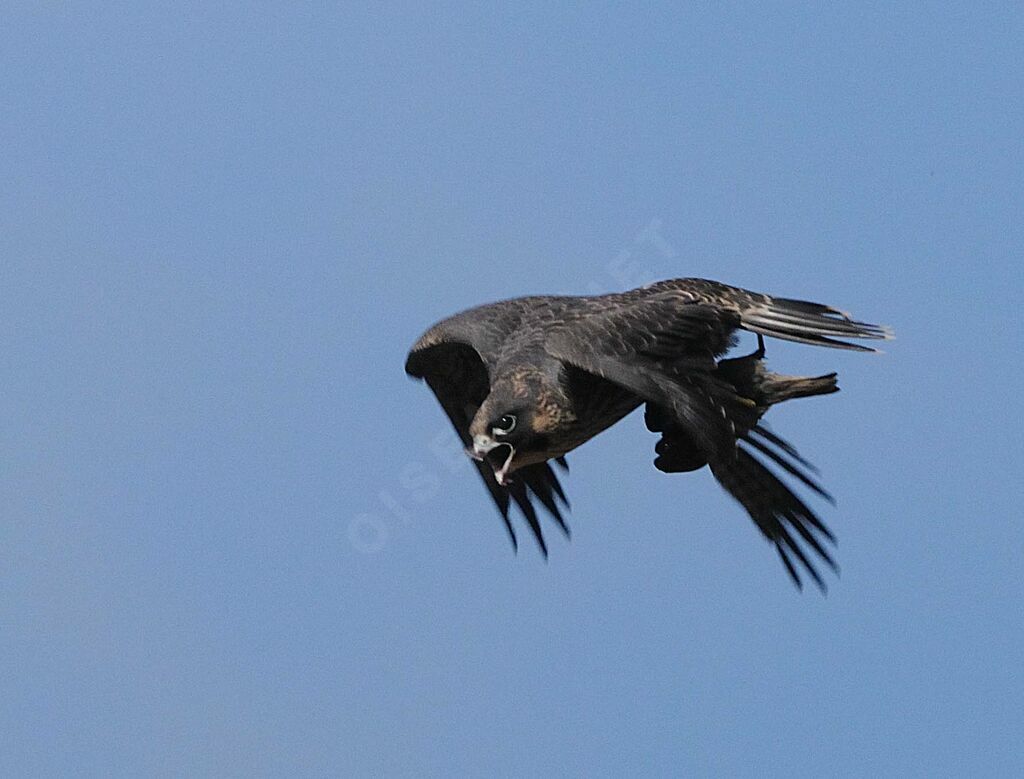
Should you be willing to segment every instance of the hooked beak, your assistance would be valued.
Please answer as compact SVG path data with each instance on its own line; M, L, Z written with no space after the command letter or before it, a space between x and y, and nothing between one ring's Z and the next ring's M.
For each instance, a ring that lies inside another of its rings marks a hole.
M509 451L508 456L500 467L496 467L492 460L491 463L498 485L507 486L509 482L509 470L515 454L515 448L510 444L497 441L486 435L476 435L473 439L473 446L466 449L466 454L476 461L484 461L491 452L500 447L507 447Z

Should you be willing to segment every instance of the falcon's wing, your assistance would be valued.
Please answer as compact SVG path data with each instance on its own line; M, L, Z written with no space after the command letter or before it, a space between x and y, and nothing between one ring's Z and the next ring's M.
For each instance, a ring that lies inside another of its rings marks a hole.
M737 446L735 459L710 462L711 470L716 479L747 511L765 537L773 543L789 574L798 588L802 588L802 582L790 556L796 557L821 590L827 591L825 582L797 540L798 537L834 571L838 571L836 564L817 535L834 544L836 540L825 524L775 475L743 446ZM798 477L807 483L817 492L830 500L825 492L804 474ZM770 453L773 459L777 458L776 453ZM760 443L757 448L765 452Z
M711 305L670 300L667 306L659 296L598 312L554 329L547 340L548 351L556 358L625 387L648 403L647 427L664 434L658 450L661 471L695 470L707 462L719 483L742 504L764 535L774 543L797 587L802 584L790 557L795 556L819 586L825 588L822 578L793 536L793 531L834 570L834 562L814 533L835 540L820 519L747 449L748 444L824 497L829 497L800 466L808 467L791 446L758 423L751 403L738 396L732 387L715 375L715 355L723 350L735 321L730 313Z
M409 353L405 368L408 375L425 379L452 423L465 447L471 444L469 429L472 419L489 392L489 370L482 354L496 354L507 331L512 329L518 320L514 312L497 312L488 318L480 308L439 323L425 333ZM533 498L545 506L565 533L569 533L559 502L568 508L568 502L554 472L547 463L531 465L518 470L515 482L506 488L498 484L491 468L484 462L474 461L479 473L501 515L513 546L517 549L517 539L509 515L511 501L521 509L545 557L547 552ZM567 469L564 459L560 458L558 464Z
M628 390L643 400L665 408L688 432L704 453L727 456L735 446L735 431L726 405L734 400L718 391L711 377L716 366L715 355L727 347L734 326L732 315L712 306L677 301L674 297L659 296L626 304L609 302L604 309L554 327L547 337L545 345L550 355L563 362L612 382Z

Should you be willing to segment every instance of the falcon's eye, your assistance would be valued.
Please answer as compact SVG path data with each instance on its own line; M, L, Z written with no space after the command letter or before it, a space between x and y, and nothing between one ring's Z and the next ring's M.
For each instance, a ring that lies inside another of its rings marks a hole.
M512 415L504 415L493 425L492 432L497 435L504 435L509 433L516 427L516 417Z

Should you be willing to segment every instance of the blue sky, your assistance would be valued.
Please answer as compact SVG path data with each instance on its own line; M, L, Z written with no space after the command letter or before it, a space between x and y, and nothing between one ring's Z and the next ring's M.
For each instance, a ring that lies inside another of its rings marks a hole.
M1020 341L1024 186L1024 12L1010 4L664 5L351 7L290 4L13 3L0 26L0 351L4 380L0 398L0 773L7 775L670 775L1020 775L1024 622ZM827 597L794 591L769 545L706 473L668 477L652 469L654 439L635 415L571 456L572 542L551 533L548 563L526 542L515 557L479 483L450 447L445 420L428 391L402 374L405 349L433 320L473 304L522 294L609 291L672 276L705 276L767 292L824 301L895 327L899 337L880 357L770 343L771 365L789 373L839 371L844 393L776 409L773 426L818 464L839 506L818 506L838 536L842 573Z

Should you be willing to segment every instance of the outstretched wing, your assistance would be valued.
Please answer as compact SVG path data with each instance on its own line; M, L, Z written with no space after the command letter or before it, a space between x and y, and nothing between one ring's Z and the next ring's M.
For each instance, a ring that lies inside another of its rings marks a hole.
M475 309L439 323L426 332L409 353L405 367L407 374L425 380L449 418L464 446L472 444L469 429L473 418L489 392L489 366L483 355L490 357L498 352L502 340L519 320L515 309L495 307L493 312ZM562 513L562 506L568 507L568 502L555 474L547 463L531 465L517 471L516 480L506 488L498 484L491 468L484 462L474 461L477 469L502 518L514 548L519 547L510 517L510 505L514 502L522 512L544 555L548 553L533 500L538 499L568 536L569 530ZM559 464L567 469L564 459L559 459Z
M655 468L667 473L690 472L708 465L716 479L746 510L766 538L774 544L787 570L799 589L803 585L793 561L794 557L823 591L827 588L812 560L800 546L801 540L835 572L837 566L822 544L834 542L834 537L817 515L777 476L754 453L759 453L829 502L831 498L811 475L814 470L789 444L760 424L742 434L735 458L710 459L695 444L685 429L668 419L664 410L649 404L646 415L648 428L662 435L656 446Z
M735 447L735 433L728 409L722 407L730 398L717 392L711 377L716 366L715 355L727 349L737 320L733 315L711 306L681 301L674 295L666 294L621 303L612 297L603 308L591 311L585 316L553 327L546 340L545 347L549 354L567 364L617 384L643 400L663 408L677 423L685 428L700 448L709 455L728 456Z
M686 278L667 280L635 292L651 295L674 294L681 299L708 304L733 312L740 318L740 327L756 333L806 344L859 351L873 352L872 348L834 338L880 339L885 340L893 338L893 331L888 327L855 320L847 313L833 307L808 301L776 297L703 279Z
M715 357L725 349L737 320L733 313L706 303L687 303L657 295L591 315L555 329L547 340L548 351L562 361L621 385L647 402L647 428L663 434L657 448L656 467L667 472L693 471L708 463L718 482L743 505L764 535L776 545L785 566L799 588L801 581L791 558L795 557L823 590L824 581L798 542L794 533L832 568L836 566L815 533L830 541L834 538L817 516L750 452L757 451L822 496L829 497L805 470L810 467L791 446L757 423L760 415L753 401L739 396L731 385L716 375Z
M827 590L826 584L811 559L801 547L801 540L834 571L838 572L837 566L822 542L835 543L835 538L827 527L778 477L741 445L737 449L737 455L733 460L713 461L709 465L716 479L746 510L763 534L774 544L783 563L797 587L802 588L801 578L793 561L794 556L823 592ZM831 499L808 475L797 476L825 498ZM772 452L769 456L778 461L778 455ZM787 470L794 466L784 465Z

